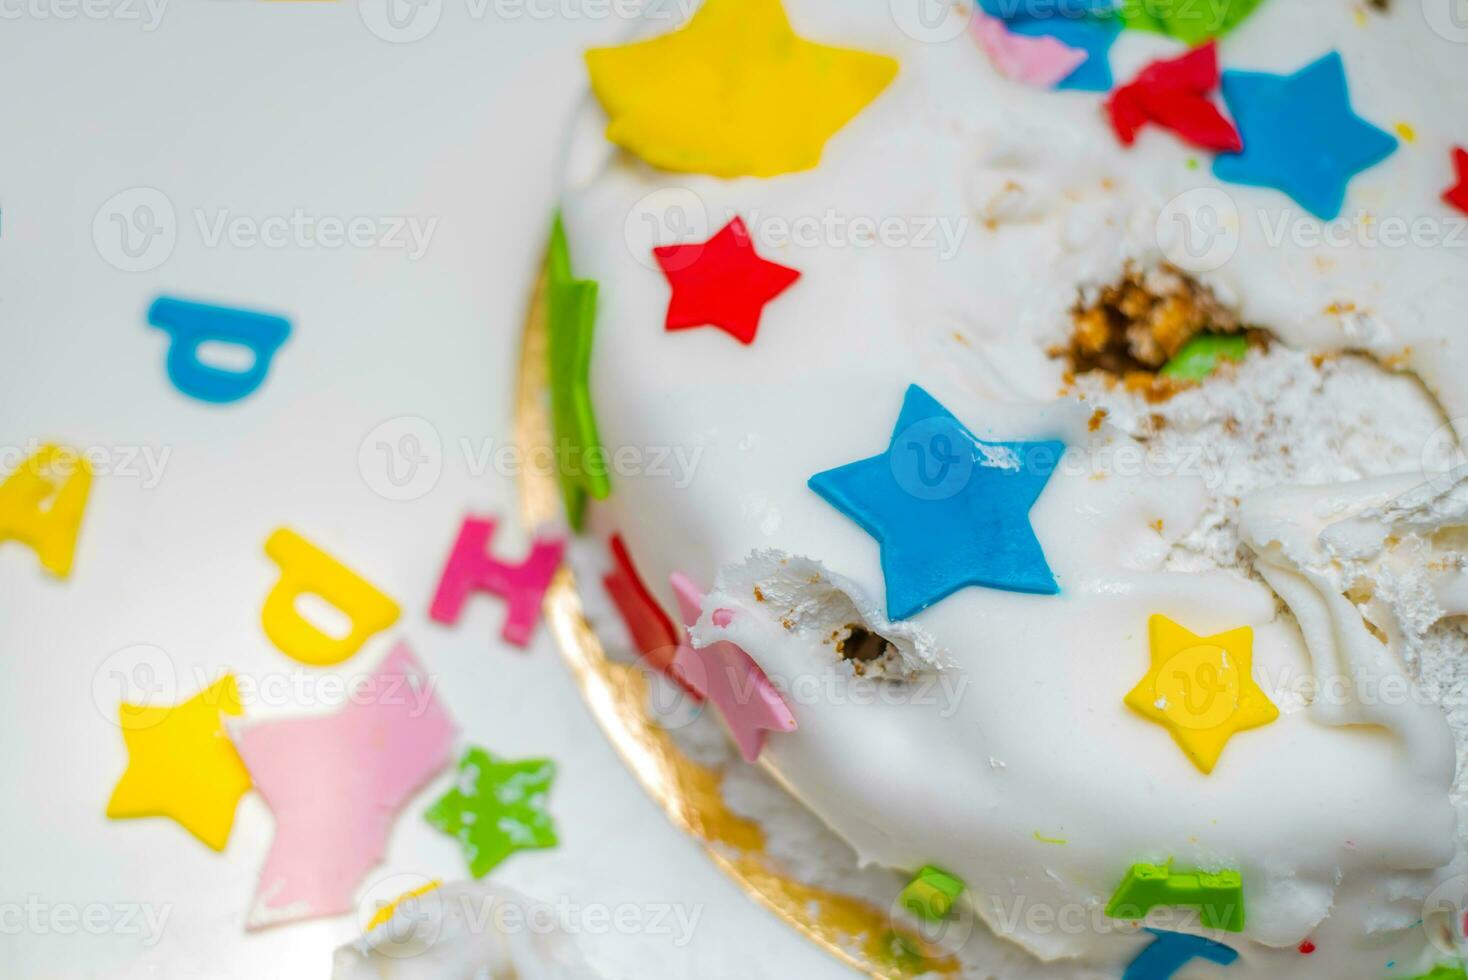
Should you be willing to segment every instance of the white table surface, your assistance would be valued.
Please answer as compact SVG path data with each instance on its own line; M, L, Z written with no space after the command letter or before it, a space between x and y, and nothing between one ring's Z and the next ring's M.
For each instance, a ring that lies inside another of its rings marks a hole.
M359 571L402 603L403 618L335 673L367 673L399 637L409 640L427 666L468 742L511 757L550 755L561 766L551 802L562 840L557 850L516 854L491 875L539 899L583 909L682 903L701 915L688 943L643 928L579 937L586 950L627 978L850 976L729 884L644 795L601 737L544 633L526 653L499 642L500 605L472 600L457 629L429 623L426 613L439 567L465 512L515 514L515 479L475 462L484 446L508 443L518 329L553 202L559 134L585 86L580 50L624 35L628 25L608 0L425 0L399 37L432 30L408 44L383 39L382 0L308 3L188 0L0 0L0 465L9 468L34 439L102 450L112 470L95 481L70 581L52 581L25 546L0 545L0 784L8 790L0 816L0 973L9 978L324 978L333 947L356 933L352 916L245 933L242 926L274 823L258 794L244 798L227 851L215 855L168 819L107 821L102 813L127 760L114 710L140 643L163 651L181 699L227 668L277 689L246 709L251 716L325 709L331 692L269 644L257 620L276 571L261 549L272 529L289 525ZM166 336L145 324L145 306L160 293L283 312L295 328L260 392L228 408L193 402L172 389L163 370ZM423 255L390 246L330 248L329 236L270 244L210 235L219 220L268 229L298 211L313 219L414 217L433 232ZM361 894L392 887L398 875L465 876L458 844L424 825L421 811L447 784L442 777L409 804ZM387 500L377 440L424 434L425 423L439 440L440 477L422 477L414 500ZM111 218L156 198L172 209L173 251L161 235L128 272ZM139 926L147 912L166 919L158 937Z

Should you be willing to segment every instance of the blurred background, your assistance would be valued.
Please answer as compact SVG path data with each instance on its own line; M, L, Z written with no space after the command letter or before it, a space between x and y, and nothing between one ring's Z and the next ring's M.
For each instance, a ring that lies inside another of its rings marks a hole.
M69 580L53 579L23 544L0 543L0 780L9 792L0 814L0 974L20 978L327 977L333 947L356 937L364 912L247 932L243 928L275 821L257 793L245 795L226 851L214 854L169 819L107 821L103 811L128 761L116 715L120 700L183 701L228 670L240 677L248 719L339 709L346 685L372 670L399 639L412 645L461 731L460 740L510 757L549 756L560 766L550 802L561 846L514 855L489 877L591 922L602 909L632 926L581 929L576 941L610 975L642 978L848 975L736 890L645 796L597 731L543 630L525 652L501 642L502 603L472 600L456 628L426 618L441 566L466 513L505 517L495 551L512 558L524 545L510 453L519 331L555 203L562 134L586 87L581 50L626 36L637 6L628 0L187 0L0 0L0 470L7 473L47 440L85 449L96 473ZM262 545L277 527L290 527L358 572L402 605L400 620L335 669L305 668L277 651L260 629L260 606L279 574ZM147 324L147 306L160 294L283 315L294 328L259 392L231 405L211 405L183 396L165 374L168 335ZM459 844L425 824L421 811L452 782L446 771L405 807L394 826L385 858L357 891L365 912L424 879L466 877Z

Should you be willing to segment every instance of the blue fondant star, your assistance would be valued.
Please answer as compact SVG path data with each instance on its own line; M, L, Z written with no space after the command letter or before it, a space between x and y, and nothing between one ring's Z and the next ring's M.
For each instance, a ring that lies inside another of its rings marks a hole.
M1184 966L1195 959L1204 959L1226 968L1240 957L1237 951L1225 945L1206 938L1148 928L1147 931L1158 938L1134 959L1123 975L1123 980L1170 980Z
M1110 5L1102 0L1044 0L1035 4L1024 0L981 0L980 5L987 15L1003 19L1009 31L1026 36L1051 36L1070 47L1084 49L1088 58L1058 84L1056 88L1084 91L1109 92L1115 85L1108 57L1110 49L1124 26L1118 18L1101 16L1110 11Z
M1222 74L1221 91L1243 139L1242 153L1218 155L1212 168L1219 179L1233 183L1279 188L1320 219L1333 220L1340 214L1350 178L1389 157L1399 145L1396 138L1361 118L1351 108L1344 64L1338 52L1332 52L1292 75L1283 76L1266 73L1227 71Z
M880 455L814 475L808 486L879 541L889 617L908 618L963 587L973 585L1026 593L1054 594L1059 590L1027 516L1065 450L1059 441L990 443L977 439L956 418L921 387L910 385L888 449Z

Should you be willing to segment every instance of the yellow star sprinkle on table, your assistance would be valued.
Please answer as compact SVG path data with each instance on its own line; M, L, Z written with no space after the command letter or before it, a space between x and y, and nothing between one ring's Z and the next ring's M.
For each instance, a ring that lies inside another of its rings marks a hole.
M1169 729L1186 755L1205 773L1211 773L1230 738L1238 732L1269 724L1278 718L1279 711L1252 677L1252 628L1243 627L1208 637L1198 636L1162 615L1155 615L1148 621L1152 662L1148 674L1125 698L1126 704L1145 717Z
M162 816L171 817L215 851L223 850L231 831L239 798L251 787L251 779L222 726L221 714L242 715L238 691L233 675L227 675L186 702L174 706L120 705L119 718L129 755L129 766L116 786L107 808L107 816L116 819Z
M825 143L888 85L898 70L894 58L818 44L800 38L793 32L779 0L706 0L688 24L673 33L625 46L589 50L586 55L593 91L610 118L606 137L652 164L668 170L711 174L719 177L770 176L816 167Z

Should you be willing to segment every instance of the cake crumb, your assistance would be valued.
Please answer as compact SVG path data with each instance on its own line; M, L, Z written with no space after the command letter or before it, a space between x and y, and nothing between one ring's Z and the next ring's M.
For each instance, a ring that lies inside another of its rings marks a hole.
M1083 292L1071 310L1072 330L1070 345L1051 350L1051 356L1069 360L1068 378L1098 372L1120 379L1128 391L1146 395L1151 402L1166 401L1190 383L1158 377L1158 372L1194 337L1202 333L1245 333L1255 345L1267 346L1267 334L1243 326L1236 314L1219 301L1211 289L1177 269L1166 265L1147 271L1129 265L1117 283Z

